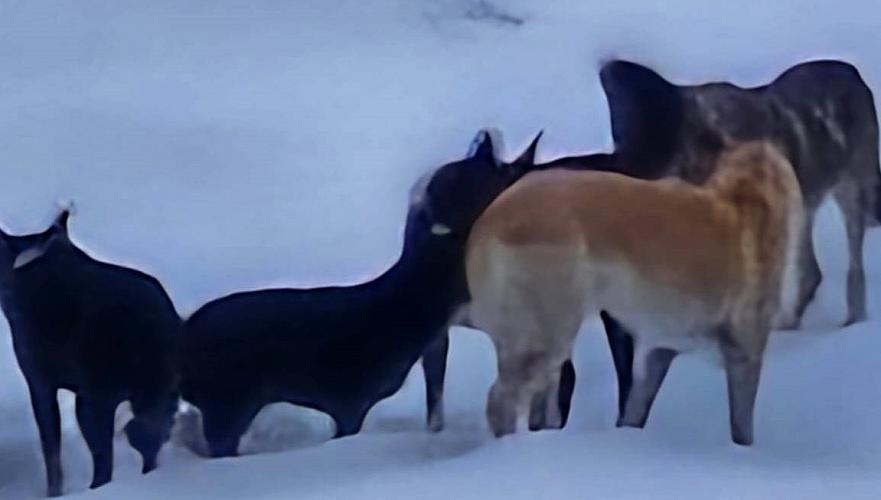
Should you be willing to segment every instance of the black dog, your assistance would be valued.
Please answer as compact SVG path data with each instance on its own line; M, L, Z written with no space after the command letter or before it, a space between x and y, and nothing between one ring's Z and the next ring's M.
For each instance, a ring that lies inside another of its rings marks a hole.
M144 474L155 468L157 455L162 444L168 437L177 405L175 343L181 320L158 280L138 271L93 260L68 239L67 228L68 212L64 210L50 228L41 233L22 236L12 236L0 231L0 303L10 325L16 357L27 382L36 421L38 425L47 474L48 494L54 497L62 493L62 471L60 459L60 416L56 396L60 388L76 392L76 412L79 425L93 457L93 489L111 481L113 463L112 443L115 411L121 401L130 400L134 416L125 428L130 444L142 454Z
M277 289L238 293L208 303L186 320L183 345L181 390L183 398L201 409L205 437L212 456L235 456L241 436L263 405L282 401L323 411L335 419L337 438L358 432L370 407L396 392L429 343L445 332L458 308L468 300L464 271L464 251L471 225L495 196L522 175L523 166L532 164L531 149L520 160L508 165L497 164L489 135L482 132L474 142L473 152L467 159L442 166L427 182L416 183L411 199L400 260L381 276L362 285L305 289ZM453 215L444 227L434 226L428 208L439 203L450 205Z

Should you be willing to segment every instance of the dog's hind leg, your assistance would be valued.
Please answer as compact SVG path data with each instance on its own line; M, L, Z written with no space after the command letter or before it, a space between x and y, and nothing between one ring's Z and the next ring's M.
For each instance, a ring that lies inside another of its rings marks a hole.
M548 402L550 395L550 388L546 388L545 390L540 391L535 394L531 401L528 426L530 431L536 431L548 428L547 420L548 414Z
M80 429L92 455L93 463L93 478L90 488L97 488L109 482L112 478L113 464L113 448L114 414L118 403L104 396L96 395L78 394L76 398L76 414Z
M427 417L427 426L430 431L435 432L442 430L444 425L443 402L444 383L449 345L449 335L446 328L437 334L435 340L430 344L423 354L422 365L426 389Z
M488 393L486 411L488 425L496 438L517 432L518 416L527 411L532 402L533 393L527 386L531 381L540 353L530 352L535 336L535 329L514 323L507 325L501 323L511 318L501 317L504 321L494 324L481 325L481 328L489 334L495 346L498 374Z
M560 377L559 390L557 396L557 402L560 414L560 428L564 428L567 423L571 408L571 401L573 396L576 379L576 374L573 363L571 359L567 359L563 364L560 370Z
M534 431L545 429L562 429L565 424L563 416L563 403L560 396L562 388L561 378L567 373L566 365L572 366L572 361L568 358L560 367L550 364L551 368L541 375L544 380L544 387L538 390L532 397L532 404L529 410L529 430ZM568 405L565 409L568 417ZM569 397L564 403L569 404Z
M36 387L29 379L28 383L32 407L39 432L46 471L47 483L47 495L51 497L62 495L63 477L60 454L61 440L61 425L60 414L57 399L57 389L53 387Z
M571 400L574 389L575 375L574 366L571 359L567 359L554 374L548 376L549 382L545 390L539 392L533 397L530 408L529 421L529 430L534 431L545 429L562 429L566 425L571 407Z
M745 331L744 326L736 327L724 327L720 332L720 347L723 355L727 381L731 435L733 442L747 447L753 443L753 415L762 364L762 356L770 329L761 325L751 325L747 324L750 331Z
M237 456L239 443L243 434L245 433L262 406L260 403L244 401L223 401L223 404L207 404L199 407L202 413L204 434L212 457L216 458Z
M544 350L519 349L525 339L521 339L515 349L497 345L498 369L498 377L489 392L487 403L487 416L489 425L494 435L499 437L516 432L519 417L526 413L535 398L543 407L537 409L537 415L545 413L549 381L544 376L551 368L550 358ZM537 417L541 424L552 424L541 417Z
M637 372L633 385L629 394L625 410L622 416L618 418L617 427L623 426L641 428L645 426L650 411L654 401L672 362L678 353L673 350L665 348L655 348L640 356Z
M582 321L582 315L576 312L582 309L576 302L558 309L561 303L547 303L538 307L539 314L536 319L540 329L552 334L544 338L543 348L547 353L547 363L552 369L537 372L536 377L543 381L544 386L532 399L529 417L529 430L550 429L562 429L567 423L571 407L571 401L574 390L576 375L572 359L572 347Z
M844 325L846 325L865 320L867 316L866 307L866 293L865 274L863 266L863 244L865 229L865 209L863 200L862 191L856 180L848 177L843 179L834 189L833 195L843 214L846 229L849 253L849 264L847 276L847 302L848 312Z
M498 377L490 391L487 404L487 415L490 426L495 436L499 437L516 432L519 417L529 411L529 430L548 429L558 429L562 427L562 417L556 396L560 390L561 367L569 358L574 335L568 336L531 337L516 339L514 348L496 345L498 361ZM564 350L560 344L560 340L569 344L568 348ZM540 345L534 340L544 340Z
M563 427L563 418L559 403L555 400L554 396L560 393L562 365L555 364L551 364L549 368L544 375L546 388L545 392L546 396L545 401L545 429L559 429ZM567 359L567 362L572 362Z
M518 413L518 406L520 402L522 389L514 381L506 380L500 376L491 387L488 395L486 412L489 426L495 437L501 437L516 432Z
M792 315L779 321L777 327L781 329L797 329L807 307L813 298L822 280L822 274L814 251L812 237L816 207L806 207L802 230L800 230L797 261L798 275L798 287L794 310Z
M336 431L334 439L355 435L361 431L364 421L369 410L372 405L365 408L353 409L349 407L338 409L331 414L336 426Z
M632 335L625 327L606 312L602 311L600 315L605 329L617 377L618 391L618 420L623 417L633 382L634 340Z
M725 364L728 388L731 436L734 443L745 446L751 445L753 441L753 414L761 367L761 361L744 357L737 353L729 352L725 354L726 359Z

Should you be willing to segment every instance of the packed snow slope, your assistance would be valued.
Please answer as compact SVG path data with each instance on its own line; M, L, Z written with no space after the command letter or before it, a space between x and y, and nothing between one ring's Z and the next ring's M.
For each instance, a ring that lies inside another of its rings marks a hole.
M881 90L879 10L875 1L825 2L782 0L773 2L444 0L307 0L295 2L61 1L0 0L0 222L7 231L35 232L50 223L58 198L72 198L80 209L71 222L72 237L95 257L147 271L161 279L184 316L211 298L245 289L359 282L376 275L397 259L409 187L424 171L462 156L480 127L499 127L508 141L500 153L509 159L538 129L545 129L540 158L610 149L609 118L596 74L600 61L618 56L646 63L680 84L725 79L747 86L767 82L787 67L807 58L834 57L853 61L876 92ZM568 429L491 439L482 412L495 367L492 350L483 333L454 329L447 387L447 430L434 436L424 430L423 386L418 370L398 394L374 408L361 435L328 443L332 425L325 416L279 404L262 412L242 447L247 456L214 462L195 457L177 439L162 451L160 470L142 477L134 451L117 438L115 481L98 491L87 490L92 465L74 420L70 395L63 393L65 492L89 498L383 498L878 498L881 486L881 229L872 229L865 244L871 321L841 329L846 250L838 211L829 204L821 212L815 238L826 279L801 331L773 336L757 401L756 445L746 450L729 443L724 377L716 362L692 355L676 360L645 431L614 429L615 385L609 356L597 321L586 323L575 355L579 379ZM26 388L13 357L5 321L0 329L0 498L39 498L44 492L44 473Z

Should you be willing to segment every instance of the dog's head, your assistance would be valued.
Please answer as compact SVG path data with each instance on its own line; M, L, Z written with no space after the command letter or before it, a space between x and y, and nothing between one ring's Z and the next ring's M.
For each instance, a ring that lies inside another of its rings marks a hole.
M603 65L599 76L608 101L612 133L617 153L621 156L624 173L643 178L653 178L675 175L700 184L707 179L718 156L727 144L767 138L774 126L773 107L768 105L761 88L746 89L727 83L713 83L685 86L674 85L649 68L629 61L615 60Z
M514 162L508 163L501 162L496 158L492 136L487 130L481 130L474 139L465 159L443 165L418 182L411 197L411 222L422 225L420 231L427 231L431 236L464 245L473 224L494 199L512 184L535 167L534 160L540 132L527 148Z
M669 165L677 151L681 138L685 116L684 102L680 89L649 68L633 62L621 60L614 60L604 64L600 71L600 80L608 102L613 140L617 154L621 156L624 173L643 178L655 178L665 176Z
M61 240L67 240L68 236L67 225L71 211L71 207L64 207L50 226L42 232L23 235L11 235L0 229L0 274L5 279L16 269L22 268L41 258L50 246L55 242Z

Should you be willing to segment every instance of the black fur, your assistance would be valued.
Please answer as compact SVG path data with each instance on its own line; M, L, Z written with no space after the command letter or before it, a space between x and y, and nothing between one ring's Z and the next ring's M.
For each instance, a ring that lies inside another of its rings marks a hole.
M600 79L610 108L611 130L615 148L615 170L622 169L622 173L642 178L658 178L667 175L668 164L675 156L685 116L682 96L676 87L671 85L651 69L626 61L613 61L604 65L600 73Z
M498 165L495 159L490 135L484 133L472 157L442 167L431 177L422 200L411 205L406 223L403 249L398 262L377 279L356 286L303 289L277 289L238 293L207 303L185 322L181 391L184 398L202 410L204 433L212 456L235 456L239 441L258 411L266 404L283 401L328 413L337 424L337 438L359 432L369 408L398 390L413 365L433 340L444 334L455 311L469 299L464 274L464 249L471 226L490 201L520 175L518 165ZM429 207L444 207L451 216L438 226Z
M158 451L169 434L177 404L175 344L180 320L169 298L157 280L138 271L93 260L68 239L66 223L69 214L64 211L50 229L38 234L14 237L0 231L0 303L10 325L16 357L27 382L42 444L50 496L61 495L62 475L60 459L60 417L56 397L58 389L64 388L76 392L76 409L79 425L93 457L93 488L106 484L112 477L114 412L121 401L130 400L134 417L125 428L131 445L142 454L144 473L155 468ZM24 251L41 254L24 265L14 266L15 261Z

